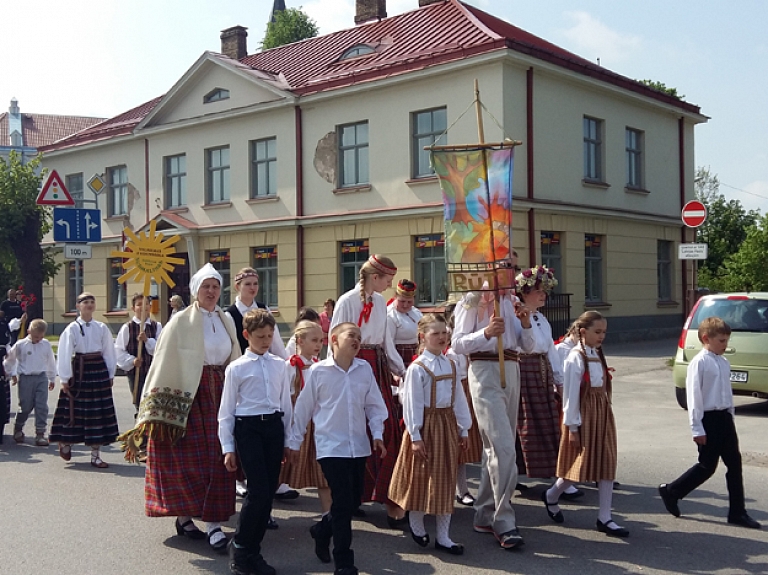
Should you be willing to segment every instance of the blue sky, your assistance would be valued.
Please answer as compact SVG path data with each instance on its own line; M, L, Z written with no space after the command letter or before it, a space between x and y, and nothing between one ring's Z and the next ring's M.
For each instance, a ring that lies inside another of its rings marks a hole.
M539 2L512 0L467 0L474 5L543 38L628 77L654 79L677 88L687 101L699 105L710 121L696 129L696 164L707 166L720 177L723 193L749 207L768 212L768 37L764 28L768 18L768 1L742 0L735 2L646 0L642 2L618 2L614 0L552 0ZM257 51L273 0L133 0L119 3L101 0L38 0L14 3L15 12L3 7L3 32L0 36L0 109L6 110L12 96L18 98L22 111L110 117L166 92L205 50L220 50L219 31L235 24L249 27L249 52ZM326 33L353 25L355 0L285 0L289 8L302 6ZM417 8L419 0L386 0L389 16Z

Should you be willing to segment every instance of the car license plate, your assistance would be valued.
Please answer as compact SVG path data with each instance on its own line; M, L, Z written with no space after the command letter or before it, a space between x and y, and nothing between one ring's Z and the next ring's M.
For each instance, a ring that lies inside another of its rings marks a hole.
M748 380L748 372L742 371L730 371L730 381L733 383L746 383Z

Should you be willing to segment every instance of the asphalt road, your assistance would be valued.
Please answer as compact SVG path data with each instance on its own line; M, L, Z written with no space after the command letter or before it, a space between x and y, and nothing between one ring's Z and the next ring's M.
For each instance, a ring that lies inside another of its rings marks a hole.
M607 346L608 363L616 368L614 383L614 408L619 434L619 488L614 495L615 518L632 532L627 540L613 540L594 530L598 491L585 485L586 496L577 503L564 504L565 523L557 526L548 519L539 498L544 483L530 482L531 489L516 499L518 523L527 543L521 550L503 551L491 536L472 532L472 510L457 506L451 529L452 538L466 545L466 555L457 558L417 547L407 534L385 529L386 515L380 505L366 504L368 518L354 522L356 562L362 573L377 575L486 574L490 573L615 575L631 573L735 574L768 573L768 401L737 398L737 424L743 456L747 505L751 515L767 527L756 532L726 524L727 495L722 467L703 488L681 503L682 518L674 518L665 511L655 491L658 483L672 480L695 461L696 451L689 432L686 413L675 404L671 373L664 361L674 354L675 341ZM38 448L30 441L16 446L6 426L5 444L0 447L0 573L17 575L210 574L228 574L227 558L211 552L206 543L176 537L171 518L146 518L143 512L143 467L125 464L116 445L105 449L102 456L111 466L106 471L91 468L86 447L75 448L70 464L58 458L56 447ZM318 516L319 505L314 493L307 489L297 501L276 504L275 515L281 527L265 536L264 557L283 574L332 574L332 568L317 561L307 529ZM115 397L122 430L131 425L133 412L125 378L116 380ZM479 470L471 468L470 485L475 487ZM234 517L224 529L230 534L235 525ZM52 410L57 393L50 393ZM33 433L31 420L26 433Z

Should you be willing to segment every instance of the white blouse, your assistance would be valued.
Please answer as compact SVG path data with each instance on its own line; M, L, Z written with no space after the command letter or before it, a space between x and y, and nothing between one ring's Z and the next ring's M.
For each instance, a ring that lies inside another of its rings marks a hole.
M387 306L382 295L374 292L372 296L373 307L368 322L363 321L360 326L363 345L382 345L388 358L390 368L395 375L402 377L405 371L401 356L396 350L393 337L387 326ZM342 295L336 303L330 329L332 331L335 326L341 323L349 322L357 325L363 308L358 283L356 287ZM332 354L329 345L329 358Z
M77 353L83 354L100 353L104 359L110 379L114 378L116 366L115 350L111 332L105 324L96 320L85 322L79 317L67 326L60 336L57 352L57 370L60 381L67 383L72 377L72 357Z
M529 353L542 354L546 354L552 369L556 386L562 386L563 382L563 377L562 360L554 344L552 337L552 328L545 316L538 311L531 314L530 318L532 326L531 330L534 336L534 349Z
M431 406L431 397L432 377L420 366L412 362L407 371L399 395L403 405L403 416L407 430L413 441L420 441L425 409ZM439 408L450 407L452 394L454 394L454 410L459 428L458 432L461 437L466 437L472 422L467 400L460 382L459 370L454 381L445 380L437 381L435 407ZM437 376L448 375L452 373L451 362L445 355L435 355L427 350L416 359Z
M570 431L576 431L582 423L580 411L580 392L582 377L584 373L585 361L581 351L581 346L576 345L570 352L565 362L564 367L563 402L564 424L568 426ZM603 387L604 369L601 361L589 361L588 363L591 387ZM600 359L597 352L593 347L585 346L587 357Z
M216 305L216 309L213 313L199 307L199 312L203 315L204 341L204 365L221 366L226 365L232 352L232 342L228 333L218 313L221 309Z
M395 344L415 344L418 340L418 323L422 316L422 312L416 308L412 308L406 313L399 312L396 308L396 302L392 302L387 308L387 329L392 333Z

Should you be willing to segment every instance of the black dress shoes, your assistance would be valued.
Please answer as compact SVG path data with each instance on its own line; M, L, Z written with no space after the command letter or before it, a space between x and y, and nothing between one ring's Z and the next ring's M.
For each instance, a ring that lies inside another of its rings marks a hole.
M463 555L464 551L464 546L460 544L454 544L450 546L444 546L439 543L436 540L435 545L435 549L446 552L452 555Z
M658 488L659 494L668 512L674 516L679 517L681 513L678 506L678 498L674 497L669 491L667 484L661 484Z
M629 531L625 528L619 526L612 521L614 520L610 520L604 523L597 519L596 523L596 527L597 531L604 533L610 537L614 537L625 538L629 536Z
M558 510L555 514L550 510L550 506L557 506L557 503L552 504L548 502L547 495L547 490L544 490L541 495L542 502L544 503L546 511L549 517L556 523L564 523L564 517L562 511Z
M421 547L425 547L429 544L430 538L428 533L422 536L417 535L410 529L411 536L414 541Z
M331 563L330 544L330 538L323 532L325 531L323 523L325 521L329 521L325 516L320 522L316 523L310 527L310 533L315 542L315 553L322 563Z
M728 523L748 528L755 529L761 529L761 524L752 518L745 512L738 516L728 518Z
M388 527L391 529L402 529L409 524L409 520L407 515L406 515L399 519L394 518L388 515L387 520Z
M584 496L585 495L584 491L580 490L581 489L576 489L576 491L570 493L564 492L560 497L561 500L569 501L573 501Z

